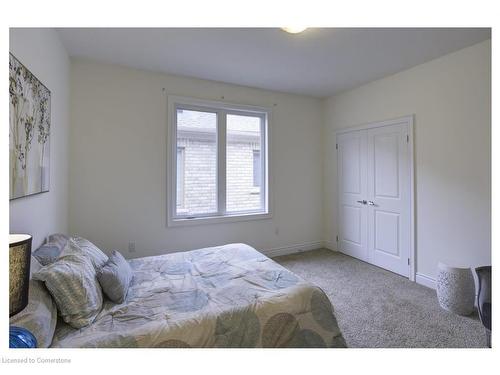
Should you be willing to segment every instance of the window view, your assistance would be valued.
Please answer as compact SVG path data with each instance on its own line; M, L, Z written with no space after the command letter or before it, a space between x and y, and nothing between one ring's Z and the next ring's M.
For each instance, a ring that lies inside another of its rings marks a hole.
M189 110L177 109L177 148L176 177L177 181L176 198L176 214L184 216L204 215L213 213L217 213L217 119L217 113Z
M184 187L185 183L184 178L184 169L185 161L184 159L185 147L177 147L177 171L176 175L177 181L177 211L184 209Z
M226 208L227 212L237 212L258 210L262 208L262 201L260 192L261 170L260 150L261 140L261 118L257 117L228 114L226 121L227 127L226 144L226 183L227 187L226 195L227 199Z
M253 153L253 183L254 187L260 187L261 181L261 165L260 150L254 150Z
M178 103L174 102L172 109L174 114L172 147L176 159L171 165L174 180L169 198L169 224L175 221L188 222L184 219L217 218L226 216L228 221L237 216L268 214L267 204L268 198L266 143L267 127L267 111L239 106L229 108L225 106L202 101L185 99L186 102Z

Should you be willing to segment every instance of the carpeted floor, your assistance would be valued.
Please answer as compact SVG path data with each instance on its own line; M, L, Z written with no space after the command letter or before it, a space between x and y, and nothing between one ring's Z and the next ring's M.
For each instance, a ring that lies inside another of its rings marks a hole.
M465 347L484 347L486 343L484 330L476 314L469 317L458 316L441 309L437 301L435 291L410 281L400 276L343 254L324 249L278 257L273 259L298 275L322 288L332 301L339 324L349 347L446 347L450 348Z

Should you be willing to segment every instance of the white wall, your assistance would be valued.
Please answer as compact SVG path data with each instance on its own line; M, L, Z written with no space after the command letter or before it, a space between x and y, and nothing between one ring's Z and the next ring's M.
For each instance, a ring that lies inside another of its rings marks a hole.
M335 130L360 124L415 114L416 245L417 251L417 273L435 278L438 260L454 265L472 266L491 263L491 208L490 146L491 140L491 40L489 40L399 73L332 97L324 101L325 119L324 139L325 157L325 236L333 245L337 231L336 212L337 208Z
M263 250L314 242L313 247L319 247L322 239L322 158L321 141L322 125L321 100L196 79L174 76L73 59L71 69L70 193L69 198L70 232L87 237L105 250L118 249L130 258L235 242L245 242ZM234 223L168 228L166 222L166 188L167 94L217 100L224 96L224 100L235 103L273 107L273 112L270 127L272 143L270 147L274 210L272 219ZM137 253L128 253L128 242L136 242Z
M47 235L56 232L67 232L68 228L68 145L69 113L69 78L70 62L55 30L51 29L31 29L11 28L10 33L10 52L22 63L43 83L48 87L51 92L50 181L50 191L46 193L25 197L10 201L10 233L30 233L33 237L33 248L38 247Z
M56 33L48 29L10 29L10 50L52 91L51 185L50 192L10 202L10 232L31 232L34 236L34 246L38 246L46 235L53 232L69 232L89 237L105 249L119 249L130 257L142 256L238 241L246 242L262 250L304 244L316 247L323 238L333 244L336 233L335 130L357 124L415 114L415 139L417 272L435 278L437 261L469 266L491 262L490 224L491 44L487 41L328 99L322 103L316 99L182 77L173 76L78 60L71 63L71 131L68 150L69 61ZM166 227L166 94L171 94L218 100L223 96L230 102L274 107L271 144L274 196L274 217L269 220L175 228ZM136 241L137 253L128 254L127 243ZM71 168L68 176L68 154Z

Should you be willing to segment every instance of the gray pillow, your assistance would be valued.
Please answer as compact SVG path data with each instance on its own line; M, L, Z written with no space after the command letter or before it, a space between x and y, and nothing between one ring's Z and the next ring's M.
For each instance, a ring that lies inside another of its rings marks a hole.
M19 313L10 318L10 324L28 329L35 337L39 348L46 348L50 346L54 335L57 321L57 308L49 293L42 282L34 280L30 280L29 289L28 305ZM42 267L32 256L31 263L31 270L34 274Z
M62 251L65 247L69 239L70 238L63 234L51 234L46 242L31 254L39 261L39 263L43 266L53 263L60 255Z
M33 274L33 279L43 281L46 287L52 296L57 306L60 315L66 323L70 324L73 328L81 328L92 323L102 308L103 297L101 288L97 280L95 268L90 258L77 249L73 241L69 241L65 249L56 262L44 267Z
M97 271L97 278L105 295L112 301L116 303L122 303L125 301L129 286L133 276L131 267L122 254L117 251L113 251L107 263Z
M36 250L32 253L33 257L36 258L39 263L43 266L50 264L57 260L62 250L54 245L49 244L45 244L41 246Z

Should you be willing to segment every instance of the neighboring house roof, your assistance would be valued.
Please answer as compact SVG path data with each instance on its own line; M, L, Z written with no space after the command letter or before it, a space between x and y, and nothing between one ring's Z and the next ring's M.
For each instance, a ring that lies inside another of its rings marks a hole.
M185 110L178 110L177 117L177 136L180 138L185 138L201 140L211 140L215 139L216 129L216 113ZM241 116L228 114L227 117L228 127L230 130L227 135L227 140L231 142L258 142L260 138L260 117Z

